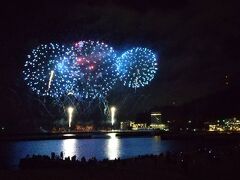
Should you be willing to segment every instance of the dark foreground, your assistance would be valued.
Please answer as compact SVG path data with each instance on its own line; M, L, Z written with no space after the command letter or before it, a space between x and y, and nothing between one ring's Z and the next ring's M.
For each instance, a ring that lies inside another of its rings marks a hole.
M20 163L20 169L15 171L11 170L1 170L0 179L58 179L135 179L169 179L167 180L177 179L238 179L240 170L240 146L236 146L229 148L215 149L199 148L194 151L188 152L180 152L173 154L169 153L157 155L151 155L139 156L135 158L125 159L122 160L118 159L111 161L106 159L98 162L95 158L86 161L84 157L78 161L75 156L63 159L63 157L52 154L52 156L34 156L23 159Z

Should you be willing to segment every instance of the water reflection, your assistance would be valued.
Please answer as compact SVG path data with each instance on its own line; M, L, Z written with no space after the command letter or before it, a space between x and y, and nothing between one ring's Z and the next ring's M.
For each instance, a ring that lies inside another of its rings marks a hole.
M107 151L106 149L108 159L114 159L120 157L120 140L117 136L116 138L116 133L109 133L106 135L110 136L110 139L108 139L107 144Z
M64 153L64 157L76 155L79 160L83 156L87 159L95 157L99 160L106 158L110 159L114 159L119 157L123 159L133 157L140 155L151 154L156 154L163 153L167 151L183 151L186 149L188 150L194 147L199 147L204 142L200 141L185 141L163 140L157 136L153 137L121 138L116 137L116 133L108 133L109 138L75 139L33 141L0 142L0 166L12 167L15 166L17 167L20 159L26 157L27 154L32 155L46 155L50 156L52 151L59 155L62 150ZM211 141L211 143L205 142L206 145L216 146L221 146L230 144L233 142L225 141L221 144L216 144L216 142Z
M64 137L75 137L77 135L73 134L63 134Z
M71 157L77 154L76 149L77 151L77 139L66 139L62 141L62 150L64 154L64 157L68 157L69 155Z
M153 139L156 141L161 141L161 137L159 136L153 136Z

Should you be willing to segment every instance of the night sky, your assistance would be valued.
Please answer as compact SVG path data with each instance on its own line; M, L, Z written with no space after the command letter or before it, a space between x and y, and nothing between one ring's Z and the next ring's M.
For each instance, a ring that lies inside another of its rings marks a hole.
M22 67L29 51L40 43L56 42L66 43L89 39L103 41L120 50L124 50L134 46L141 46L150 48L158 55L159 63L159 69L155 78L148 87L134 91L120 87L110 95L109 102L119 104L126 107L134 107L135 112L154 105L163 106L174 104L182 104L207 95L225 89L226 74L230 85L239 83L240 67L239 55L240 25L240 19L237 1L215 0L173 0L153 2L147 0L143 1L137 0L130 1L121 0L117 1L101 0L96 2L92 1L83 1L76 3L45 2L41 3L16 3L2 4L1 39L0 80L1 86L2 105L18 109L24 105L24 94L28 94L27 88L22 79ZM22 101L16 104L17 97Z

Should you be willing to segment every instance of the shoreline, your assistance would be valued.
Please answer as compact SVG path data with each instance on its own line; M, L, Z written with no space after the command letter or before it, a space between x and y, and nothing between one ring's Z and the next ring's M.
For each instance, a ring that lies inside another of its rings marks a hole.
M171 132L153 131L108 131L104 132L98 131L94 131L96 132L77 132L55 133L40 133L18 134L1 134L0 138L0 142L9 141L21 141L42 140L51 140L72 139L89 139L106 138L110 138L112 137L108 134L112 134L114 133L116 137L121 138L127 138L150 137L159 136L163 140L215 140L219 139L236 140L240 140L240 133L231 133L223 132L225 133L213 132L199 132L175 133Z

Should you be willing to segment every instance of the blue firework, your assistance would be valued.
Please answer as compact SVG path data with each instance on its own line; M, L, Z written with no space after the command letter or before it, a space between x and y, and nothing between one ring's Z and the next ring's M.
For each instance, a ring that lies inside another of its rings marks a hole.
M110 90L111 90L115 83L117 79L116 62L116 54L113 49L113 48L104 43L99 42L95 41L80 41L74 45L75 59L75 66L79 71L79 77L77 83L77 87L79 91L77 97L86 99L90 98L93 99L98 98L105 97Z
M95 41L79 41L73 45L67 46L52 43L39 45L39 46L32 50L25 64L23 72L27 84L32 90L34 92L41 96L50 96L56 98L71 94L78 99L83 100L90 99L103 98L104 99L115 84L118 78L122 81L124 85L133 88L145 87L154 77L157 71L157 62L156 55L150 50L146 48L133 48L125 52L118 58L113 48L104 43Z
M125 52L118 58L117 63L117 67L118 75L121 81L123 82L124 86L127 86L131 88L136 88L143 87L149 84L149 83L154 77L157 71L157 60L156 56L151 50L146 48L137 47L129 50Z
M61 97L62 95L73 91L74 89L75 81L71 75L70 76L71 72L76 70L71 68L72 58L75 55L71 51L71 49L64 46L64 45L49 43L51 44L44 44L40 45L34 49L32 51L30 55L28 55L28 59L24 66L23 74L28 86L36 93L41 96Z

